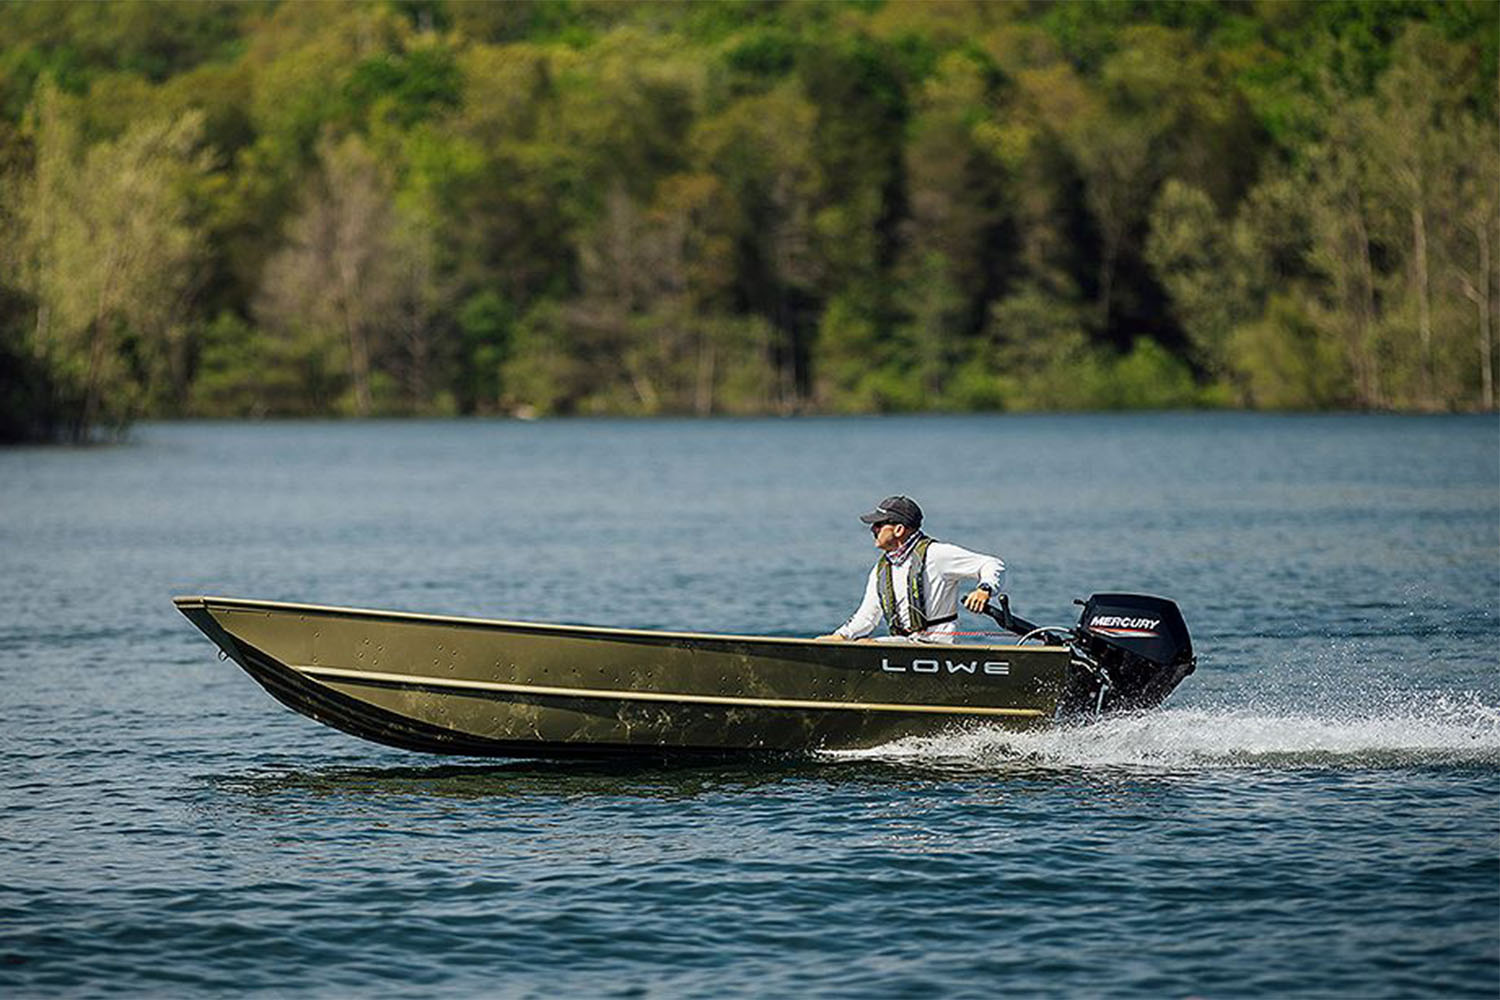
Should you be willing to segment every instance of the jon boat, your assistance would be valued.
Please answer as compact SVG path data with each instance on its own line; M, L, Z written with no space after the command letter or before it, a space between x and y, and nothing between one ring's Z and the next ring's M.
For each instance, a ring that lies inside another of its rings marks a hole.
M176 607L275 698L301 714L356 736L408 750L460 755L516 757L583 757L708 755L860 748L964 726L1037 727L1065 717L1157 705L1195 665L1187 630L1175 605L1161 598L1105 594L1090 599L1077 628L1039 628L1013 615L1003 600L988 613L1019 640L1000 644L923 645L906 642L817 642L805 639L650 631L491 620L205 596L177 596Z

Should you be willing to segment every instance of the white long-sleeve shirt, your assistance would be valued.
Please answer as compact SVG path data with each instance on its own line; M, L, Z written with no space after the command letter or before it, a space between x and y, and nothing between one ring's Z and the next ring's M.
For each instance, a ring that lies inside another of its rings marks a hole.
M933 541L926 552L925 598L927 619L942 618L957 614L961 583L969 580L990 585L994 594L1003 591L1005 568L1003 561L997 557L970 551L950 543ZM879 593L879 562L870 572L861 604L849 620L833 633L848 639L862 638L872 632L879 623L883 615ZM909 623L909 577L915 544L922 536L919 532L898 552L880 557L891 563L893 588L899 617L903 623ZM914 634L911 638L926 642L956 642L957 621L950 621Z

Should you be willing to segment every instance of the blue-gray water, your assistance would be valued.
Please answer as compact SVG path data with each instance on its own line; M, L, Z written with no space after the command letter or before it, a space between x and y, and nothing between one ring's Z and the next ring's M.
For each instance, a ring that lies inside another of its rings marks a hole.
M1493 418L1276 417L1229 414L700 422L454 422L143 426L124 447L0 451L0 993L9 994L619 995L1495 996L1500 981L1500 427ZM425 757L363 743L282 709L173 610L172 593L209 593L498 617L753 633L812 634L839 624L855 604L874 550L855 514L898 490L920 498L934 534L1005 556L1016 609L1044 621L1073 621L1072 598L1115 588L1177 597L1194 632L1201 666L1161 711L1080 730L1016 737L985 729L866 751L744 766L607 768Z

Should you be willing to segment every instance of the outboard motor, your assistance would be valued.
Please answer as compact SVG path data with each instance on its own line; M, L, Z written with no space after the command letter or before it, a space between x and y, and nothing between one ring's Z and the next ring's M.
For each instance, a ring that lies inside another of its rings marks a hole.
M1174 601L1147 595L1107 593L1093 595L1084 606L1077 627L1039 627L1012 614L1004 594L985 610L1001 627L1025 638L1039 636L1068 647L1074 656L1060 710L1062 714L1099 713L1108 710L1135 710L1156 707L1196 666L1188 629Z

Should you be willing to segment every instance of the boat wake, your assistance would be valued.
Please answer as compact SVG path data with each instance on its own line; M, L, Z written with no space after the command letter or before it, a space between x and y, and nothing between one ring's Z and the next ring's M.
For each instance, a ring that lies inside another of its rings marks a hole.
M1111 767L1171 770L1211 767L1398 767L1437 764L1500 765L1500 708L1472 698L1435 697L1424 703L1379 712L1296 714L1239 709L1168 709L1108 718L1089 724L1019 733L988 726L935 736L904 739L866 750L823 752L824 759L941 766Z

